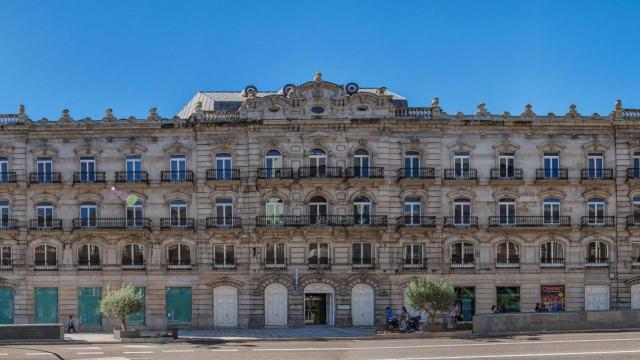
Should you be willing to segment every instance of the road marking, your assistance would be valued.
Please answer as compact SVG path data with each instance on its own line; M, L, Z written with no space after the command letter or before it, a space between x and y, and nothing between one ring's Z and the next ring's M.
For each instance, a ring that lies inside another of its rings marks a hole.
M155 345L122 345L123 347L130 348L152 348L157 346Z
M6 353L0 353L0 356L8 356L8 354Z
M69 350L101 350L101 348L99 347L93 347L87 346L89 347L70 347L64 348L62 349Z
M193 352L196 350L190 349L175 349L171 350L162 350L161 352L167 353L184 352Z
M487 359L506 358L547 357L570 356L599 355L606 355L625 354L640 353L640 350L622 350L620 351L605 351L583 352L550 353L537 353L515 354L504 354L482 355L454 356L419 357L407 358L398 358L374 359L375 360L451 360L474 359Z
M124 351L121 353L126 354L153 354L153 351Z
M276 348L252 349L252 351L336 351L345 350L343 351L362 350L391 349L426 348L437 348L460 347L489 346L520 345L556 344L559 343L578 343L603 342L639 341L640 338L619 338L615 339L587 339L565 340L532 341L501 342L499 343L482 343L460 344L446 344L424 345L410 345L392 346L370 347L343 347L321 348Z
M239 350L237 349L211 349L211 351L216 352L235 352Z
M103 352L78 352L75 354L80 355L100 355L105 353Z
M25 353L26 356L45 356L43 355L50 356L54 354L49 353L44 353L40 352L38 353Z

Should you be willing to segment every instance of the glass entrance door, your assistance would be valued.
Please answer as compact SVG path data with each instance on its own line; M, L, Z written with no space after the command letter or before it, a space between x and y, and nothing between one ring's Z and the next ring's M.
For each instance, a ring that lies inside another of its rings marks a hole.
M327 325L327 294L305 294L305 325Z

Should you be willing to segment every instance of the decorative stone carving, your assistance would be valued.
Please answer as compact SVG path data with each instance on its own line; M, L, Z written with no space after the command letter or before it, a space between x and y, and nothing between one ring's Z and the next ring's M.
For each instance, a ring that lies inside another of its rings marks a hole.
M117 120L113 115L113 110L110 108L109 108L105 110L105 116L103 119L103 121L110 122Z
M614 111L615 110L622 110L622 101L619 99L615 101Z
M476 116L488 116L490 115L488 111L486 109L486 105L483 101L476 106Z
M314 75L313 80L315 82L321 82L322 80L322 74L320 72L316 72Z
M386 93L387 89L387 88L383 86L384 87L381 87L376 90L376 94L380 95L384 95Z
M59 119L57 120L62 124L69 123L73 122L73 118L69 115L69 109L65 109L63 110L62 111L62 117Z
M148 121L158 121L162 118L158 115L157 109L156 107L152 107L149 111L149 113L146 119Z
M431 107L439 107L439 99L440 98L436 97L431 100Z
M535 117L535 113L532 110L532 105L530 104L526 104L524 110L524 111L521 115L521 117L527 118L531 118Z
M21 104L20 106L19 104L18 114L22 115L25 114L26 110L25 109L25 105Z
M577 108L575 104L571 104L569 107L569 112L564 117L575 118L580 116L580 113L578 113L576 108Z

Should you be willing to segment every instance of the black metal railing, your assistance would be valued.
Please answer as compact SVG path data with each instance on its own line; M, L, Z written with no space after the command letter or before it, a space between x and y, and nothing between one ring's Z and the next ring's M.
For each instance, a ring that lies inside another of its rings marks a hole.
M352 258L352 269L354 270L358 270L375 269L375 259L371 258Z
M478 228L478 216L465 216L461 217L451 216L445 216L443 219L443 226L447 228Z
M10 230L19 228L21 224L20 220L16 219L12 219L10 218L8 219L0 219L0 230Z
M403 179L435 179L436 175L435 168L427 167L429 168L422 167L418 168L400 168L398 171L398 178Z
M387 226L388 221L386 215L334 215L330 217L330 222L332 226L361 226L382 227Z
M105 172L74 172L73 177L73 184L86 184L101 183L105 183L106 179Z
M477 180L477 169L469 169L465 170L457 169L444 169L444 180Z
M540 261L540 266L544 268L561 268L565 266L565 259L562 257L557 257L553 258L549 257L542 257Z
M407 270L427 270L427 260L426 258L420 259L409 258L407 259L403 259L402 264L402 269Z
M224 262L218 262L214 261L212 265L213 270L226 270L228 271L237 269L237 262L235 258L233 259L227 259L226 258Z
M450 262L450 268L455 269L474 269L475 267L475 260L472 256L468 258L462 259L452 259Z
M350 167L345 170L345 178L384 178L384 167Z
M415 228L436 227L437 225L437 218L434 216L425 216L409 215L405 215L397 218L397 222L398 226L403 227Z
M489 227L534 227L557 226L570 226L570 217L568 216L549 217L541 216L489 216Z
M61 183L61 172L31 172L29 178L29 182L32 184L46 184Z
M274 259L266 259L266 260L262 262L262 264L265 270L276 270L274 271L281 270L286 270L287 268L287 261L285 258L284 260L279 262Z
M518 258L504 259L505 258L501 259L497 259L496 261L496 265L495 267L499 269L515 269L520 268L520 259Z
M161 171L161 182L179 183L186 182L194 182L194 175L193 171L187 170L182 171Z
M608 267L609 265L609 258L607 257L587 257L585 260L585 267L591 268L595 268Z
M568 180L568 169L562 168L550 168L546 169L536 169L536 180Z
M343 178L342 167L317 166L312 166L310 167L302 167L298 169L298 178Z
M257 179L293 179L293 168L257 168Z
M308 259L308 268L311 270L330 270L331 268L330 258L317 258L313 257Z
M227 229L232 228L242 228L242 219L239 217L206 217L206 227L209 228Z
M85 219L81 218L73 219L73 229L134 229L132 230L140 229L149 229L151 226L151 220L147 218L138 218L134 219L122 218L91 218Z
M180 219L172 218L162 218L161 221L160 228L164 230L169 229L195 229L195 220L192 218L178 218Z
M169 259L167 262L167 269L172 270L190 270L192 267L191 260L189 259Z
M581 216L581 227L615 227L615 216Z
M626 225L629 227L635 227L640 226L640 214L635 214L637 215L628 215L626 218Z
M46 264L36 262L34 265L34 271L58 271L58 267L57 263L50 264L52 263Z
M581 180L613 180L614 177L614 173L613 169L581 169Z
M490 170L490 180L523 180L523 170L518 168L500 169L495 168Z
M99 261L95 261L90 262L86 260L84 261L79 261L77 265L77 269L80 271L97 271L102 270L102 267Z
M626 171L626 175L627 181L630 180L640 180L640 168L628 168Z
M206 172L206 180L217 181L240 180L240 174L239 169L208 169Z
M115 176L115 183L149 183L149 179L148 172L144 171L116 171Z
M62 219L31 219L29 222L29 230L39 230L43 231L50 230L62 230Z
M12 183L16 183L17 181L17 176L16 172L0 172L0 183L7 184Z
M304 226L304 222L305 218L301 216L289 215L280 215L276 216L256 216L256 227L265 227L269 228L276 227L295 227Z

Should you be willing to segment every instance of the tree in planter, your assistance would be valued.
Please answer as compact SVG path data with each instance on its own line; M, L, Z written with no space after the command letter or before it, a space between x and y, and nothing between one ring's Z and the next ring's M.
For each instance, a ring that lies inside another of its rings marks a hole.
M144 305L144 299L142 294L137 293L134 287L130 284L126 284L117 289L112 289L109 285L105 295L100 302L100 310L102 314L108 317L114 317L119 319L121 330L126 332L126 327L125 318L130 315L134 314L143 309Z
M435 278L427 277L425 278L413 278L409 284L407 296L409 305L413 307L422 309L428 313L431 325L435 324L437 312L447 313L455 303L456 297L454 286L448 280L441 278Z

